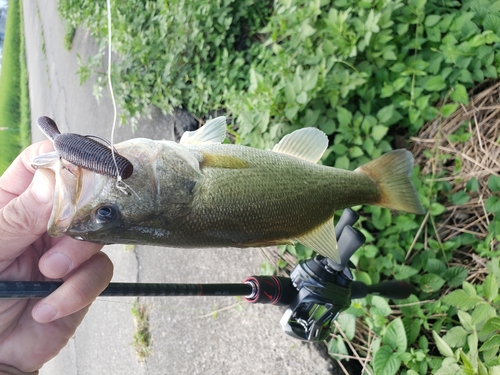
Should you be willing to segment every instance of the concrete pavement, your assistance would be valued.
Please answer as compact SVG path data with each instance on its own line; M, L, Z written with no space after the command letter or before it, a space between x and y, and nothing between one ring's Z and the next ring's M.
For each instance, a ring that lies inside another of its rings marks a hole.
M283 310L275 306L249 305L234 297L173 297L141 298L150 308L150 321L152 333L152 355L144 362L139 361L132 344L135 329L131 308L135 298L97 298L74 336L60 354L42 368L41 373L54 375L121 374L328 374L333 372L333 364L313 345L292 339L283 333L279 324ZM112 117L112 108L107 90L98 104L92 94L93 81L79 86L77 54L85 58L96 53L96 47L87 31L78 29L74 40L73 49L69 52L63 48L64 24L57 14L57 1L37 0L24 0L23 4L34 142L45 138L36 128L34 119L44 114L54 119L62 132L72 132L110 137ZM260 249L174 249L140 246L131 251L120 245L104 247L116 267L113 281L194 283L201 282L242 282L246 276L260 274L260 267L264 260ZM144 119L139 120L140 137L174 139L176 122L156 112L152 120ZM115 142L134 137L129 126L116 129Z

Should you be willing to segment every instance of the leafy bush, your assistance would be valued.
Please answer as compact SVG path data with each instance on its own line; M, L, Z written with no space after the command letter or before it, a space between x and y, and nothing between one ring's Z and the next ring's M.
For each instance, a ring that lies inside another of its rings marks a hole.
M250 88L246 94L229 101L228 105L235 113L242 143L268 147L284 133L303 126L317 126L331 136L334 141L330 151L333 155L326 162L343 168L354 167L390 149L391 137L401 132L415 134L425 121L433 120L439 113L435 105L448 97L452 102L440 108L443 116L451 114L460 103L468 103L467 90L487 78L497 78L500 67L500 56L498 49L500 34L499 2L481 1L438 1L412 0L407 3L400 0L372 1L332 1L278 1L264 31L268 37L250 72ZM267 133L262 141L261 132Z
M152 104L166 111L180 105L197 114L205 114L222 107L233 115L236 142L260 148L269 148L283 135L301 127L316 126L330 136L330 144L322 163L350 170L395 147L405 147L404 139L417 133L425 122L448 117L460 106L469 103L469 89L486 80L497 78L500 71L500 1L403 0L277 0L273 5L250 0L188 1L113 2L113 47L117 53L113 82L126 118L136 116ZM494 245L500 238L500 184L494 175L488 185L491 195L485 203L491 233L484 239L478 239L466 231L446 241L440 238L436 223L446 210L445 201L449 200L458 205L468 201L470 192L477 190L477 180L469 179L465 191L453 192L450 182L458 176L437 171L422 177L417 166L412 177L423 203L430 211L425 218L403 213L393 217L388 210L367 206L358 226L367 238L367 244L355 254L356 278L370 284L386 279L406 279L417 287L416 295L395 305L375 295L355 302L339 319L327 348L334 358L353 357L348 348L355 334L363 336L354 350L370 360L364 367L377 374L500 374L498 351L500 346L499 299L497 291L500 284L500 254ZM90 28L101 47L101 53L80 68L81 79L88 79L101 65L107 31L104 4L87 1L65 0L59 3L61 12L74 25ZM475 258L488 265L475 280L467 262ZM310 250L299 246L281 248L300 258L311 256ZM467 131L461 128L453 135L456 143L467 139ZM429 156L444 164L449 156L429 152Z
M196 114L216 109L222 105L230 91L241 92L246 88L248 72L253 50L249 47L270 11L267 3L251 0L188 1L184 0L166 1L112 1L113 50L118 54L112 70L118 104L124 109L123 122L147 111L149 105L154 105L167 112L181 106ZM98 94L105 83L104 69L101 65L107 43L107 18L106 3L87 0L64 0L59 2L59 11L73 27L82 26L90 29L100 48L99 54L87 61L81 61L80 75L82 81L87 80L94 72L98 71Z

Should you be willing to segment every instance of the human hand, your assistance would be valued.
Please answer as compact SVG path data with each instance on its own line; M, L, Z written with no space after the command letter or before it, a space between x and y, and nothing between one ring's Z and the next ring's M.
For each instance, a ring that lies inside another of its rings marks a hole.
M63 284L49 296L41 300L0 300L0 364L10 365L24 372L36 371L61 350L72 336L86 313L90 304L108 284L112 276L113 266L108 257L100 251L101 245L82 242L66 237L52 238L45 232L52 208L54 181L53 173L47 170L38 170L35 175L30 162L35 156L53 151L51 141L46 141L35 144L24 150L0 178L0 281L25 281L64 280Z

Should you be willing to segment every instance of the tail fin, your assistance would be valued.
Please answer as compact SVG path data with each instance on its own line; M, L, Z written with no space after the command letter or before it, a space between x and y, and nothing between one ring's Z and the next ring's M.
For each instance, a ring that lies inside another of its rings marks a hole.
M414 159L412 155L409 151L402 149L389 152L370 162L356 169L356 171L370 176L377 184L381 194L378 202L373 202L372 204L391 209L403 211L422 215L425 211L419 200L418 195L410 179L414 163Z

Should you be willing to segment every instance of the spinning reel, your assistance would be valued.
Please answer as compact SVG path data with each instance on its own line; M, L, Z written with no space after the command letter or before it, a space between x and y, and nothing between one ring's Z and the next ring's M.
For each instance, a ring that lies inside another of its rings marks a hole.
M353 276L349 268L349 259L364 242L365 238L360 232L351 226L360 218L353 210L345 209L335 229L340 255L340 263L318 255L313 258L298 264L293 270L290 277L262 276L250 276L241 284L168 284L146 283L111 283L99 296L243 296L248 303L262 303L279 305L288 307L280 321L283 330L292 337L307 341L321 341L327 338L331 324L341 312L349 307L352 299L364 297L370 293L393 299L403 299L409 297L413 291L411 285L402 281L391 281L369 286L361 282L353 281ZM62 282L0 282L0 299L21 299L46 297L60 286Z

